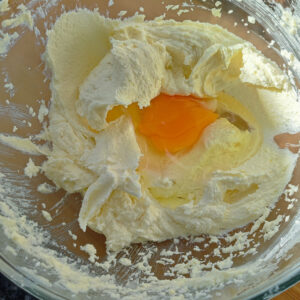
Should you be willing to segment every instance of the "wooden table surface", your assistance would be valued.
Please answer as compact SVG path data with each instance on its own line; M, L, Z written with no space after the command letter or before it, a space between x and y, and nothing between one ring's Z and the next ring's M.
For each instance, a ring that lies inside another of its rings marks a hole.
M300 283L297 284L289 289L283 293L275 297L273 300L296 300L300 299Z

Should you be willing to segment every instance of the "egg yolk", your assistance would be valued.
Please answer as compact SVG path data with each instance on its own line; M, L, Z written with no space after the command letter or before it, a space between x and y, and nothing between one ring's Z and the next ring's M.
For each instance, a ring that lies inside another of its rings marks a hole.
M175 153L189 148L195 144L204 129L218 118L217 114L206 108L200 103L198 99L191 96L172 96L162 94L151 100L150 106L140 110L136 104L132 104L126 109L120 106L115 107L107 114L107 122L113 121L125 113L129 113L133 121L133 123L137 131L151 141L157 150L164 152Z
M143 135L149 138L158 150L173 153L189 148L198 140L202 132L206 127L217 119L218 115L202 106L198 99L191 96L170 96L162 94L152 100L149 106L142 110L141 115L141 120L138 129Z

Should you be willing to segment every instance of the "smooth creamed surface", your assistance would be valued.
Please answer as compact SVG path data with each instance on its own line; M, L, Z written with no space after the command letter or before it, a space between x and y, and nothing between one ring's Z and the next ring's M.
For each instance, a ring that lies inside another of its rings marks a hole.
M252 45L218 26L190 21L181 22L157 20L147 22L140 16L123 21L104 18L95 12L81 10L62 15L50 31L45 58L52 73L52 102L49 115L48 139L52 142L53 148L42 168L47 176L58 186L71 193L80 191L84 197L79 217L79 224L84 231L87 226L106 235L108 249L117 251L133 242L160 241L170 238L204 233L217 234L245 224L261 216L265 208L276 201L290 179L297 158L287 150L279 149L273 139L275 135L285 132L296 132L300 130L300 111L295 94L281 70L259 52ZM187 119L169 119L167 106L176 116L181 109ZM172 106L171 100L181 96L185 100L176 106ZM189 101L197 101L197 108L191 112ZM197 123L201 116L208 116L209 122ZM167 120L172 126L162 125L161 119ZM157 104L159 97L163 97L163 104Z

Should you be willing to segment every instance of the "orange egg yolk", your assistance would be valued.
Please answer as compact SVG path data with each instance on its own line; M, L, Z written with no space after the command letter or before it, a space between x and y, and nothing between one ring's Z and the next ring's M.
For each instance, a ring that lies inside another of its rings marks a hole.
M116 119L125 113L129 113L133 121L134 126L138 132L146 137L150 140L157 150L164 152L175 153L189 148L194 145L201 135L204 129L218 118L217 114L206 108L200 103L198 99L191 96L172 96L162 94L151 100L150 106L140 110L136 104L132 104L126 109L120 106L115 107L108 113L107 120L109 122Z

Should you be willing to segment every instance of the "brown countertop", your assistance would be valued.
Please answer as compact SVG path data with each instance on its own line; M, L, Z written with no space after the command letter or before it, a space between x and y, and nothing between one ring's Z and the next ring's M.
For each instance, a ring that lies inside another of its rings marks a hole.
M275 297L273 300L295 300L300 299L300 283L297 284L281 294Z

